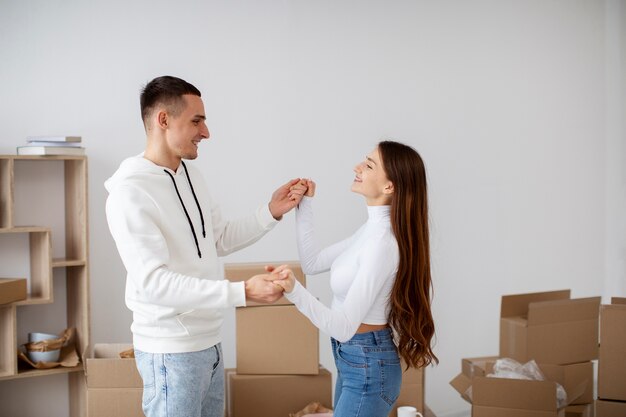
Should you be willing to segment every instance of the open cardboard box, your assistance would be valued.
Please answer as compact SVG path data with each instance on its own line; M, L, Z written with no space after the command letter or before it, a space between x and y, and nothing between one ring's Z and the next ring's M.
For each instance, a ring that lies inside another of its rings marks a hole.
M557 409L556 381L564 387L567 394L567 405L589 402L593 401L593 366L592 362L568 365L538 365L548 380L544 381L523 380L487 377L492 371L493 366L492 357L466 359L463 368L466 372L462 372L450 382L453 387L464 399L472 404L472 417L489 417L503 415L513 417L563 417L565 413L565 408Z
M132 344L95 344L93 356L85 360L85 368L87 388L87 417L143 417L142 405L143 383L136 366L135 358L120 358L119 353L132 348Z
M570 290L556 291L503 296L501 303L500 338L500 357L508 357L523 363L533 359L538 363L553 364L566 364L590 361L598 358L598 322L600 297L570 299Z
M94 348L93 357L85 359L85 369L87 385L88 388L143 388L142 380L136 367L135 358L120 358L119 353L133 348L133 344L102 343L104 344L95 344Z
M315 375L240 375L233 369L226 369L225 374L227 415L231 417L286 417L291 413L295 413L311 402L317 401L327 408L332 408L332 377L329 371L318 365L318 370Z
M598 367L598 398L606 400L626 401L626 298L613 298L611 305L602 305L600 312L600 342Z

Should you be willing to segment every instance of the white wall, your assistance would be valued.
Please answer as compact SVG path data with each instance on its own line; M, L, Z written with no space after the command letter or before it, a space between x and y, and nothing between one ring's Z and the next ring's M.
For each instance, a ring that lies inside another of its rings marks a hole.
M154 76L172 74L193 82L203 93L212 139L203 144L197 161L227 213L242 214L264 201L279 184L294 176L312 176L318 183L317 206L321 240L328 243L346 236L366 218L363 200L349 192L353 167L381 138L392 137L417 147L426 162L429 175L437 345L441 365L427 370L427 402L439 416L461 415L469 409L447 383L458 372L461 357L497 354L499 301L502 294L571 288L574 297L624 294L624 111L625 89L624 6L617 0L597 1L394 1L188 1L96 2L35 0L16 2L0 0L0 153L12 153L28 134L81 134L89 153L92 342L130 341L130 314L122 302L125 274L103 216L106 193L102 185L124 157L141 152L144 142L138 102L139 89ZM65 376L0 383L0 416L67 415ZM291 214L269 235L254 246L229 257L225 261L266 261L297 258ZM224 325L226 366L234 366L234 314L230 312ZM328 276L309 278L311 291L329 302ZM55 322L40 323L35 313L25 312L20 328L25 335L29 326L55 326ZM321 335L321 362L334 370L326 335ZM0 254L1 263L16 262Z

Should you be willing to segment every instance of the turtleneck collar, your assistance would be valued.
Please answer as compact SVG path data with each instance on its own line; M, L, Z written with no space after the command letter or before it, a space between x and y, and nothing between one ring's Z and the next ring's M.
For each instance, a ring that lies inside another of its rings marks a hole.
M367 206L368 214L368 221L389 221L390 217L390 205L381 205L379 206Z

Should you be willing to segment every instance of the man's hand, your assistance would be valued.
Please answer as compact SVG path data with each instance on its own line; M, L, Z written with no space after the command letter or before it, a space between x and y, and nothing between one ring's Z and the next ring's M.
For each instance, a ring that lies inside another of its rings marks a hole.
M296 178L283 185L274 192L269 203L269 209L272 215L276 220L280 220L283 215L298 205L307 190L306 180Z
M277 278L270 274L259 274L261 275L256 275L245 281L245 292L246 300L269 304L275 302L282 297L283 289L280 285L272 283Z

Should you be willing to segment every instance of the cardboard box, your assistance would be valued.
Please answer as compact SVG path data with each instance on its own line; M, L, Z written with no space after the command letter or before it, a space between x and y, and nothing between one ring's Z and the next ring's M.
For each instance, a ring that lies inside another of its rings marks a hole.
M598 369L598 398L606 400L626 401L626 299L618 299L614 298L611 305L602 305L600 308L600 343Z
M493 369L493 363L481 359L485 358L465 360L474 364L473 378L462 372L450 382L450 383L464 399L472 404L472 417L487 417L502 415L519 417L534 416L548 417L564 416L565 409L557 410L556 382L561 383L568 395L568 405L581 402L593 397L593 364L589 362L580 364L564 365L538 365L549 381L535 381L486 377Z
M567 392L572 392L581 386L584 388L581 395L571 401L571 404L588 404L593 402L593 387L594 375L593 362L586 362L577 364L563 365L537 364L547 380L560 383ZM465 391L469 388L474 377L484 377L492 373L495 362L499 357L489 357L467 358L462 359L462 372L451 381L451 385L459 392L466 401L471 402L471 399Z
M501 306L500 335L500 356L512 358L524 363L533 358L537 363L548 364L564 364L586 362L598 358L598 322L600 297L570 299L570 290L503 296Z
M85 370L88 388L143 388L143 383L136 366L134 358L127 358L123 359L119 357L119 353L132 348L132 344L95 344L93 358L87 358L86 363Z
M565 408L565 417L594 417L595 411L595 407L593 401L592 403L581 405L572 405Z
M145 417L142 408L142 402L143 388L89 388L87 391L87 417Z
M396 401L389 417L396 417L397 413L397 408L401 406L414 406L420 413L425 413L424 396L424 368L411 368L404 370L406 364L402 363L403 371L402 380L402 384L399 396Z
M277 262L257 263L230 263L224 265L224 272L225 278L232 282L244 281L255 275L268 273L264 269L266 265L272 265L277 266L285 264L288 264L293 271L296 278L302 285L306 287L306 279L298 261L278 261ZM283 296L279 300L271 305L288 305L293 304ZM248 301L246 306L255 306L266 305L266 304Z
M236 308L236 351L237 373L242 375L247 374L261 375L286 374L315 375L319 370L319 331L305 316L300 313L294 305L263 306Z
M13 278L0 278L0 304L5 304L26 299L27 297L27 280L20 278L15 279Z
M86 359L85 368L87 388L87 417L143 417L142 405L143 383L133 358L120 358L118 353L132 348L132 344L96 344L94 348L93 357Z
M626 416L626 402L613 401L601 400L597 399L595 403L595 417L622 417Z
M232 369L226 370L226 395L227 413L229 417L285 417L302 409L311 402L317 401L328 408L332 408L332 380L331 373L323 368L319 368L317 375L241 375Z

